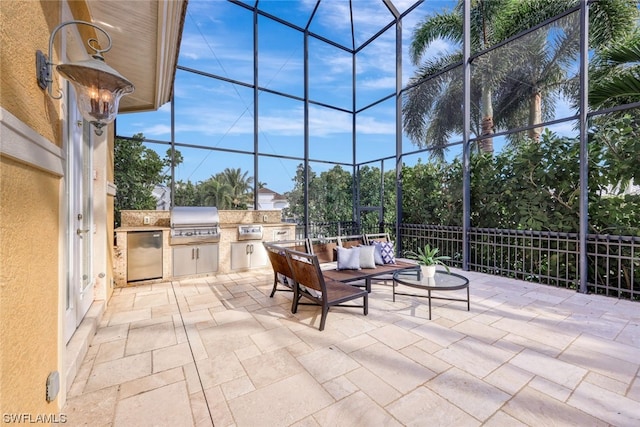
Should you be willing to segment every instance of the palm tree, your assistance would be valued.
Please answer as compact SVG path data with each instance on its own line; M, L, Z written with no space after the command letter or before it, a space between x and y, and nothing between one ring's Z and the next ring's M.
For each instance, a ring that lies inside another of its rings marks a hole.
M494 125L503 129L517 127L525 123L532 126L553 115L553 95L568 90L568 64L576 58L579 45L579 27L574 14L554 22L545 28L487 54L475 58L471 93L472 107L471 115L472 133L482 136L492 135ZM416 145L423 147L440 147L434 154L442 156L442 147L451 133L462 133L462 121L453 119L461 116L462 78L443 71L462 64L460 51L441 55L421 65L405 93L403 116L406 133ZM473 2L471 13L471 47L473 51L480 51L549 19L578 4L579 0L478 0ZM627 0L601 0L590 5L590 39L595 47L626 32L634 23L638 10L634 3ZM413 62L417 65L435 40L441 39L459 44L462 38L462 8L465 0L459 0L454 10L426 18L415 31L410 53ZM478 149L489 152L494 150L491 137L483 139ZM530 128L529 137L535 140L539 136L540 128Z
M522 116L528 116L527 124L533 126L553 117L555 102L555 96L562 93L574 98L578 95L576 83L577 77L569 78L568 70L578 57L579 51L580 29L578 13L574 13L556 21L548 27L549 31L539 31L528 35L508 45L507 49L514 49L527 54L508 55L508 61L512 70L506 75L508 79L500 83L501 90L496 97L496 108L497 124L504 129L517 127L523 123ZM625 35L634 27L639 11L636 3L628 0L602 0L589 4L589 41L591 46L597 49ZM502 21L498 27L497 39L504 40L578 5L578 0L539 0L535 1L512 1L500 16ZM538 141L542 130L539 126L529 129L528 135L531 140Z
M526 125L532 126L554 118L557 97L568 90L570 80L568 74L579 50L579 28L577 16L573 14L555 22L550 26L522 37L498 50L485 55L489 58L498 57L504 64L508 64L508 69L501 70L500 79L496 86L494 101L496 116L496 125L502 129L511 129ZM527 135L530 140L538 141L543 129L538 126L529 128ZM523 139L519 134L512 134L510 141L518 141Z
M433 42L441 39L458 45L462 42L463 30L463 14L464 0L459 0L455 9L428 17L416 28L410 50L410 54L413 64L419 66L416 75L409 80L410 89L406 93L403 108L404 129L412 141L420 147L437 147L435 154L442 157L442 147L452 133L461 133L463 121L452 119L461 116L460 100L462 99L462 73L456 76L454 72L442 73L445 69L461 64L462 56L460 51L438 55L433 59L420 64ZM480 51L496 43L495 39L497 16L510 0L480 0L473 3L471 17L471 46L473 51ZM493 134L493 109L491 100L492 96L490 85L479 85L481 92L472 93L472 100L475 110L471 112L472 133L484 136ZM486 138L481 142L483 151L493 151L493 142L491 138ZM423 81L435 75L435 79L424 86Z
M200 199L204 206L215 206L221 209L230 209L232 206L233 197L232 188L227 184L222 182L214 177L212 177L200 183L198 187L200 192Z
M227 184L231 189L233 205L236 209L242 207L246 207L247 204L251 202L253 177L248 177L248 171L242 172L241 168L225 168L223 172L216 175L216 178L222 182Z
M636 29L623 38L596 52L590 72L590 79L591 85L589 95L589 105L595 109L611 107L640 101L640 30Z

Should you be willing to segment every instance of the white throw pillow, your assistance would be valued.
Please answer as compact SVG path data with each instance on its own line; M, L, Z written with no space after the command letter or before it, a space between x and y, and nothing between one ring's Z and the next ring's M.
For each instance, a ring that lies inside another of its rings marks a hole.
M359 257L360 264L360 268L365 269L376 269L375 256L375 246L359 246L360 254L360 259Z
M380 242L375 241L371 244L374 249L374 261L376 265L384 265L384 261L382 257Z
M353 247L348 249L341 247L337 247L337 270L360 270L360 247Z

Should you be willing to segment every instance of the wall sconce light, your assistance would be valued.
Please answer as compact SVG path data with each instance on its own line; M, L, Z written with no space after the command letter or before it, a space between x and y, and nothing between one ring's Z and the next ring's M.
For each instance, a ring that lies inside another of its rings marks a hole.
M62 27L72 24L79 24L91 26L102 32L108 38L108 44L105 49L98 49L98 40L92 38L87 41L88 46L95 51L91 59L70 63L57 65L56 70L74 86L76 93L78 107L84 119L94 125L96 135L102 135L104 126L114 120L117 114L120 97L134 92L134 85L115 70L106 64L102 54L111 49L111 38L105 30L96 25L85 21L73 20L62 23L55 28L50 35L48 57L40 51L36 51L36 63L38 84L43 90L47 89L49 95L54 99L60 99L63 95L53 96L52 91L53 82L52 73L52 51L55 35Z

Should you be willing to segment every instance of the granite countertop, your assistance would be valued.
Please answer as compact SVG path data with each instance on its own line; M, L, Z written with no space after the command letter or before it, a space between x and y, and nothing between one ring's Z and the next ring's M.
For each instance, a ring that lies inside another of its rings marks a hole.
M167 231L172 229L167 226L141 225L143 226L123 226L115 229L114 231L119 232L125 232L148 231ZM224 229L235 228L242 225L260 225L267 228L271 227L294 226L296 225L292 223L280 222L276 223L273 222L269 223L231 223L219 224L219 227Z
M292 223L280 222L271 222L265 223L261 222L258 222L254 223L226 223L218 225L222 228L235 228L240 226L249 225L260 225L264 227L273 227L290 226L294 226L296 225Z
M115 229L114 231L119 232L117 231L124 232L147 231L161 231L170 230L170 227L154 226L127 226L123 227L120 227Z

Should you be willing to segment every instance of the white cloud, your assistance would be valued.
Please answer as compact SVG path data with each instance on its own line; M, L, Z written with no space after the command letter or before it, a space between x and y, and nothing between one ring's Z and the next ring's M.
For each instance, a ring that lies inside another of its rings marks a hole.
M383 89L393 91L395 88L396 81L395 76L384 76L386 77L373 78L365 77L359 81L358 86L359 89L371 89L378 90Z
M369 116L362 116L357 119L357 134L380 135L395 135L395 120L390 120L382 121L384 116L379 117Z

